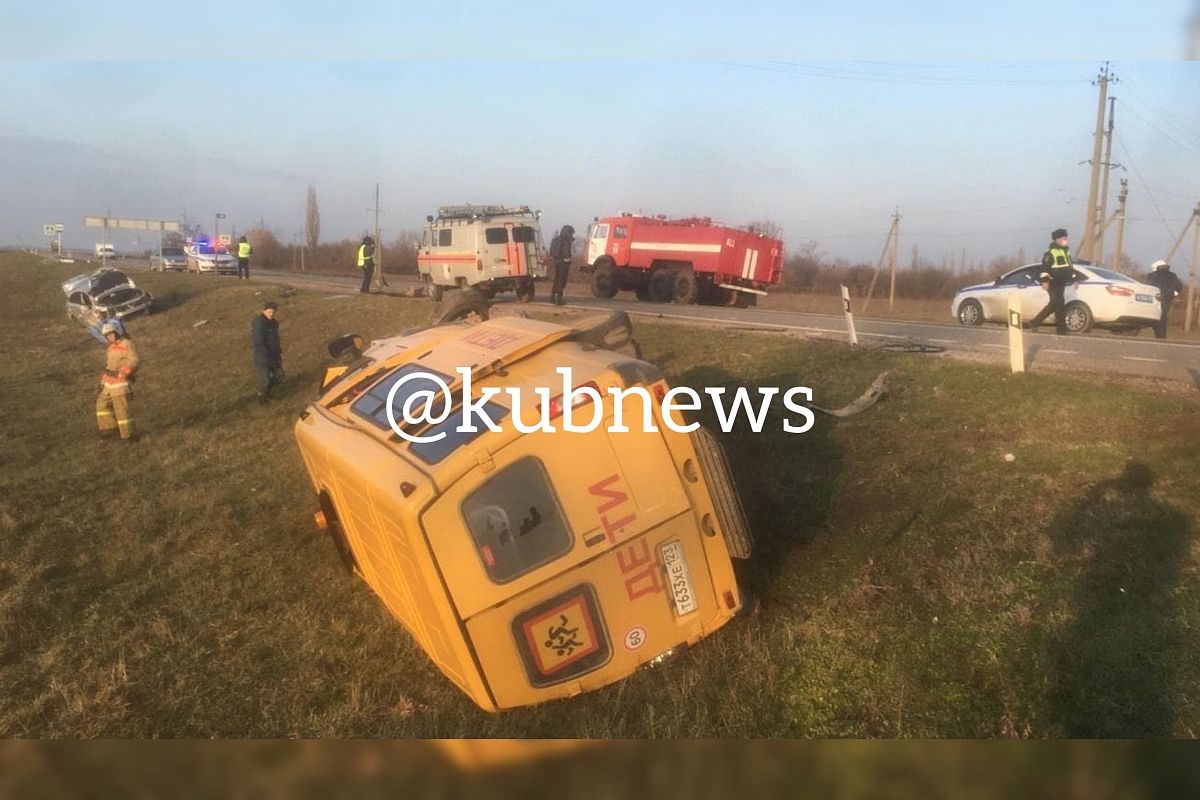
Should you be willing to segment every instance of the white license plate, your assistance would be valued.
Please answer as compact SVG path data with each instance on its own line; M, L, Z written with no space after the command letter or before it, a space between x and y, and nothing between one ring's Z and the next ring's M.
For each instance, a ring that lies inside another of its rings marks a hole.
M681 541L674 540L660 545L660 551L674 603L676 614L682 616L698 610L698 606L684 550Z
M1146 294L1136 294L1134 299L1138 302L1143 302L1148 303L1153 302L1153 296Z

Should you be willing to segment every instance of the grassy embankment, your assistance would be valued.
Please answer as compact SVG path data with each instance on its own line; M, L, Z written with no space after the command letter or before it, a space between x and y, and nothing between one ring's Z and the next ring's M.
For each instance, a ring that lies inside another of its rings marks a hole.
M92 404L103 349L63 313L59 283L72 267L4 255L0 269L14 302L6 328L9 388L0 397L7 435L0 484L0 734L11 736L1059 736L1193 736L1200 713L1200 592L1196 515L1200 505L1200 402L1192 392L1104 378L1025 374L930 357L893 355L763 334L636 323L645 352L677 385L812 385L818 404L838 405L857 395L881 369L892 369L893 396L863 415L788 436L774 414L761 435L744 429L724 437L759 545L742 581L761 601L757 611L658 668L584 697L499 715L481 713L432 667L361 583L347 580L327 539L311 525L312 496L290 429L325 363L324 341L350 329L377 338L428 319L429 301L302 291L282 298L279 286L186 275L139 276L162 302L159 313L130 323L145 362L134 403L143 441L131 447L95 438ZM254 403L247 330L263 293L278 298L288 376L285 398L264 409Z

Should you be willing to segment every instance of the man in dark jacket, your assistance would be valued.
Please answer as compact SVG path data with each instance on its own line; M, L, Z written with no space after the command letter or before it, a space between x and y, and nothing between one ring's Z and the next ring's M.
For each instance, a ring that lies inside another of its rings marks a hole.
M254 365L258 375L258 397L260 404L265 404L270 398L270 390L283 381L282 351L277 320L275 318L277 307L275 302L266 302L261 313L255 316L251 326L251 340Z
M1144 283L1154 286L1160 290L1161 304L1161 318L1155 326L1155 337L1161 339L1166 339L1169 313L1172 302L1182 292L1183 286L1179 278L1172 272L1171 267L1166 261L1160 259L1153 263L1151 273L1145 278Z
M1064 336L1067 332L1065 308L1065 291L1069 286L1078 281L1084 280L1083 276L1074 270L1068 242L1068 235L1065 229L1060 228L1055 230L1051 235L1052 242L1044 254L1042 264L1043 271L1049 275L1049 282L1044 284L1049 295L1049 302L1030 322L1029 327L1035 331L1050 314L1054 314L1057 333Z
M551 303L558 305L564 305L564 292L569 274L570 265L573 255L573 244L574 228L570 225L564 225L560 232L552 240L549 253L551 264L553 282L551 296Z

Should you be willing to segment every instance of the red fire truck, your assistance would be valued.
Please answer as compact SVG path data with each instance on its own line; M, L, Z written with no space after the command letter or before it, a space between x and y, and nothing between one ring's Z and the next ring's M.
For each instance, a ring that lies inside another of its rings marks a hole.
M589 228L586 261L582 270L591 276L591 288L595 297L612 298L620 290L634 290L639 300L687 304L698 303L745 306L755 304L757 296L766 294L766 289L781 282L784 243L754 230L726 227L706 218L667 219L664 215L649 217L625 213L617 216L597 218Z

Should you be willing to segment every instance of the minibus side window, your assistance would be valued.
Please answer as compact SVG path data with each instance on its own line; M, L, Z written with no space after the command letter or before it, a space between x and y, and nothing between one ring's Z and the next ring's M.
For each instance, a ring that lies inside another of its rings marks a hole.
M541 461L533 457L526 457L503 469L470 494L462 503L462 514L473 539L480 558L490 578L497 583L505 583L553 560L571 550L573 538Z
M388 430L391 426L387 417L386 402L393 385L410 375L417 374L412 378L408 378L397 390L393 396L393 418L402 425L404 403L417 391L427 392L440 404L444 403L441 387L450 385L451 379L447 376L417 364L407 364L398 368L354 401L350 407L353 412L381 429ZM419 416L425 404L421 404L410 411ZM433 413L440 413L440 408Z
M499 244L505 244L509 242L507 229L500 227L493 227L485 229L485 237L486 243L494 245Z

